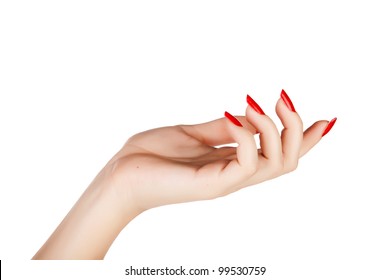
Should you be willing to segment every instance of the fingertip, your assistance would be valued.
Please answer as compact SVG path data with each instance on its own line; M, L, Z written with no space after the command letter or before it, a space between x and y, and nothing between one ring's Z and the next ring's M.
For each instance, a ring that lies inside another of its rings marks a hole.
M246 100L249 106L255 111L259 114L261 115L265 115L264 111L262 109L258 103L248 94L246 98Z
M286 105L282 98L279 98L276 104L275 109L277 115L285 128L290 128L294 127L297 130L302 132L303 128L303 122L299 114L295 111L291 111Z
M237 126L242 127L243 127L243 126L239 120L228 112L226 111L225 110L224 116L232 123Z
M296 110L293 104L293 103L290 98L287 94L283 88L280 95L280 97L283 101L283 102L288 109L293 112L296 112Z
M333 127L337 120L337 117L334 118L330 121L328 122L327 126L324 130L321 137L323 137L328 134Z

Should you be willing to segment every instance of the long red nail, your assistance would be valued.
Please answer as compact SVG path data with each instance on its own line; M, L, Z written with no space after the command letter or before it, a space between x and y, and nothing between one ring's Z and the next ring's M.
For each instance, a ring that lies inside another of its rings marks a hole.
M261 108L248 94L246 99L247 101L247 102L251 108L252 108L257 112L262 115L265 115L264 111Z
M329 122L322 135L323 138L332 128L337 120L337 118L332 119L330 122Z
M281 97L282 99L286 105L292 112L296 112L293 104L291 100L285 91L282 89L281 93Z
M225 117L231 121L231 122L237 126L242 127L242 125L238 120L237 118L236 118L226 111L225 112Z

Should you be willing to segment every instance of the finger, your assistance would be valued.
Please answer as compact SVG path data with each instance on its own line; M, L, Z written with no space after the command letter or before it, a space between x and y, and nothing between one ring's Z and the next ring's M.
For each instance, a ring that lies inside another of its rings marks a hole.
M227 131L238 145L236 152L237 158L230 161L221 171L222 186L224 187L235 186L242 181L253 175L257 168L258 155L257 150L256 143L253 137L252 133L245 128L241 126L239 121L237 120L238 123L234 124L235 120L232 116L228 114L225 120Z
M259 131L260 135L259 134L261 150L264 157L279 164L282 159L282 154L280 136L278 131L273 121L266 115L261 114L256 111L249 105L246 110L246 117L249 123L250 123Z
M329 123L329 122L325 120L321 120L316 122L311 126L307 129L305 131L303 135L303 140L299 155L301 157L303 156L309 151L322 139L322 135Z
M283 171L288 172L295 170L298 164L299 156L302 144L303 138L303 126L301 118L298 114L287 107L285 102L281 99L279 99L276 105L276 112L282 123L284 127L281 134L282 149L283 155Z
M200 124L192 125L180 125L186 132L188 134L202 142L208 145L213 146L221 145L235 142L231 134L228 129L228 123L226 122L226 118L221 118L212 121ZM244 116L235 116L245 128L253 134L256 134L256 129L248 122Z

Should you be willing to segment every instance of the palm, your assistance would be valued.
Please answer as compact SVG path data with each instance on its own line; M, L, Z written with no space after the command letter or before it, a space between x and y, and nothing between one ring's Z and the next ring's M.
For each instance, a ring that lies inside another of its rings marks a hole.
M120 158L120 165L124 172L122 172L126 181L131 185L139 186L131 189L135 192L137 197L142 197L142 200L149 201L151 205L147 205L148 208L158 206L154 205L155 197L160 197L164 194L170 194L162 204L188 201L207 198L215 196L219 194L217 181L226 166L231 162L236 160L236 148L232 147L226 147L216 148L206 143L194 135L191 127L187 126L174 126L150 130L136 135L130 138L118 155ZM136 182L142 178L142 182Z

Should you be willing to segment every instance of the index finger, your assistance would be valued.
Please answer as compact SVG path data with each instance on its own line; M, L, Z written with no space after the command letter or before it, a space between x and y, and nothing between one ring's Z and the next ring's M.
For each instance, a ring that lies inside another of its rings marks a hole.
M235 142L231 134L228 130L227 123L225 118L221 118L208 122L199 124L191 125L181 125L180 127L187 132L186 133L204 143L210 146L215 146L227 144ZM248 122L244 116L236 116L243 126L253 134L256 134L256 129Z

